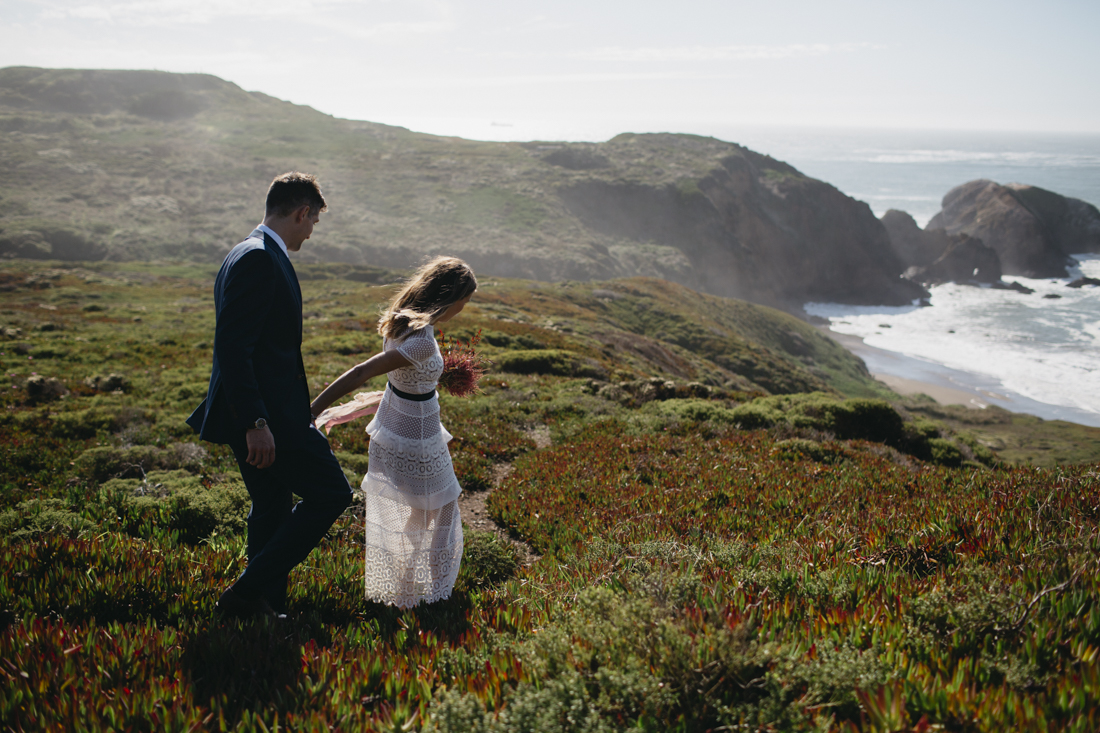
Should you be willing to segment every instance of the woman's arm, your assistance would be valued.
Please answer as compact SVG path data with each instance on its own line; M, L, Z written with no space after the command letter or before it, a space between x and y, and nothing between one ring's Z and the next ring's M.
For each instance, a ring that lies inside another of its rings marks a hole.
M389 372L395 369L412 365L412 363L396 350L392 350L379 353L345 372L317 396L311 404L311 411L314 417L318 415L334 402L346 395L372 378Z

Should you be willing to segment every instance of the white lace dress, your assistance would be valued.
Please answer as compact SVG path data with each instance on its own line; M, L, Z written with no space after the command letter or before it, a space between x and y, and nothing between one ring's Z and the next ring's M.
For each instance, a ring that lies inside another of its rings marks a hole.
M370 435L368 472L361 486L365 494L366 522L365 588L368 599L405 608L450 597L457 576L463 548L463 538L457 500L462 490L455 476L447 444L453 437L440 423L438 397L419 402L398 397L388 386L374 417L365 430ZM383 350L397 350L413 365L391 371L387 377L394 387L406 393L425 394L435 389L443 368L443 360L436 343L433 326L427 326L397 341L383 340Z

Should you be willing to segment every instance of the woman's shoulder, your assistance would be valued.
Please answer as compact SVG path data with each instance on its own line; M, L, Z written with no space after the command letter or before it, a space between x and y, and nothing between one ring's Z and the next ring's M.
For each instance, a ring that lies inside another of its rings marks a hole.
M429 352L437 349L434 336L434 327L429 325L422 328L411 331L398 338L384 340L384 349L399 349L407 355L414 352L425 357L429 356Z
M407 341L417 339L429 339L434 341L434 326L430 324L420 328L408 332L408 333L401 337L400 341Z

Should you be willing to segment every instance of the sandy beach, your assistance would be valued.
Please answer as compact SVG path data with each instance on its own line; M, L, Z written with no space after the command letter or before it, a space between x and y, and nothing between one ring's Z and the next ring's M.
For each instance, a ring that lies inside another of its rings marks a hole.
M944 405L961 405L975 409L981 409L990 405L989 401L962 390L943 386L883 373L872 373L875 379L885 384L900 395L924 394L932 398L937 402Z
M1034 415L1047 420L1063 420L1079 424L1100 427L1100 416L1081 410L1043 403L1007 390L990 378L949 368L942 365L867 345L862 338L832 331L826 326L818 326L819 330L862 359L873 376L899 394L906 395L922 393L945 405L962 405L975 409L982 409L990 405L996 405L1010 411Z
M860 337L834 332L823 326L818 328L825 334L864 360L875 379L887 385L891 389L901 395L924 394L945 405L962 405L975 409L982 409L990 404L989 398L977 390L971 390L934 381L910 377L871 368L871 364L888 364L893 361L897 362L899 372L903 366L903 361L916 361L902 355L869 346ZM907 371L912 371L914 365L908 365Z

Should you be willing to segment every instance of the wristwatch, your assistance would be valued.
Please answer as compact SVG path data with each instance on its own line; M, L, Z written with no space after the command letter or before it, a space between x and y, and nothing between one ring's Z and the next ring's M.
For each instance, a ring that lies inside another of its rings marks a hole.
M255 430L262 429L267 427L267 423L266 419L261 417L256 420L254 424L249 430Z

